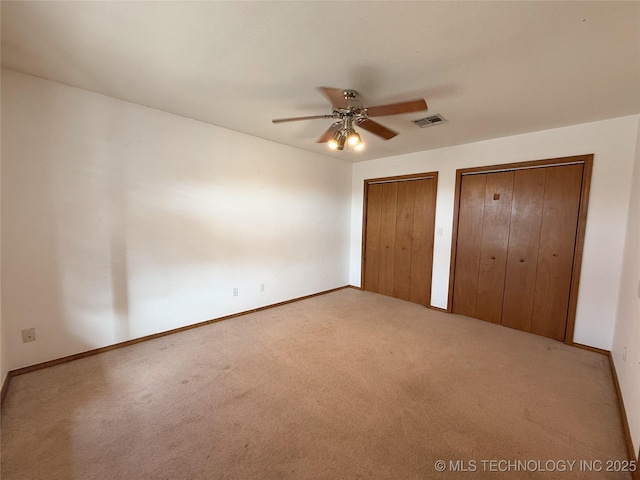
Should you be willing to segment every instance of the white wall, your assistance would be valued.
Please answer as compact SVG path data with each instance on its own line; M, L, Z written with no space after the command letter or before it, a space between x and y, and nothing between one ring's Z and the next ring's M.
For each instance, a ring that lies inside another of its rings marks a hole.
M350 164L177 116L8 70L2 74L2 302L9 370L16 368L348 284L351 175ZM35 326L37 341L24 344L21 340L21 329ZM233 287L239 288L239 297L232 297Z
M632 179L632 190L630 200L630 207L626 234L620 292L613 344L612 353L625 405L636 453L640 447L640 267L640 121L638 125L635 164Z
M444 309L447 305L455 178L455 169L593 153L595 155L574 337L575 342L607 350L611 349L619 289L625 229L628 209L638 116L634 115L615 119L532 133L358 163L353 167L350 283L360 286L363 189L364 179L413 173L439 171L436 216L436 229L443 228L443 236L435 236L432 293L432 305ZM437 134L437 129L447 125L429 130L430 134Z

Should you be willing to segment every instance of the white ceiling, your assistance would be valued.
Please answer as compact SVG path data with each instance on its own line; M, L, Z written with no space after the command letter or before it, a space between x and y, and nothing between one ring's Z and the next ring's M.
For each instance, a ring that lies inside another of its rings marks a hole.
M353 161L359 161L638 113L640 109L640 2L121 2L2 2L2 64L6 67L296 147ZM357 89L368 106L425 97L430 111L375 119L401 134L386 142L363 131L366 149L360 153L329 152L326 146L314 142L332 121L324 119L274 125L271 118L330 113L330 105L316 89L316 85ZM411 121L438 112L450 123L420 130Z

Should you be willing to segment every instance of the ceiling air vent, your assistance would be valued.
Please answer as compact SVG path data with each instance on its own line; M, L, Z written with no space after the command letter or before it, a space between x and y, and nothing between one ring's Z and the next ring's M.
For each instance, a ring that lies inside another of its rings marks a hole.
M434 115L417 120L414 121L415 124L421 128L424 128L448 122L439 114Z

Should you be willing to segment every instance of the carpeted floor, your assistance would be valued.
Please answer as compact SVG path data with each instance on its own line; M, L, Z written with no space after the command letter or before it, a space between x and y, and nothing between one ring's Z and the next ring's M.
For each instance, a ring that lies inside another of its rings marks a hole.
M2 480L289 479L395 479L632 478L629 474L584 471L584 465L561 462L588 461L593 469L606 469L606 461L627 459L619 409L606 356L565 345L556 341L461 316L445 314L396 299L353 289L343 290L240 317L13 378L2 413ZM437 472L436 460L445 460L445 472ZM458 460L458 468L472 471L451 473ZM556 468L574 471L547 471Z

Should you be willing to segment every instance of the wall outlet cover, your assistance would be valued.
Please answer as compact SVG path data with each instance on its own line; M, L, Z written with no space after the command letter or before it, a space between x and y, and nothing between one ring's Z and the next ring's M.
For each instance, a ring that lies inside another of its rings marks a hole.
M22 331L22 335L23 343L31 342L36 340L35 332L35 328L29 328L27 329L23 329Z

